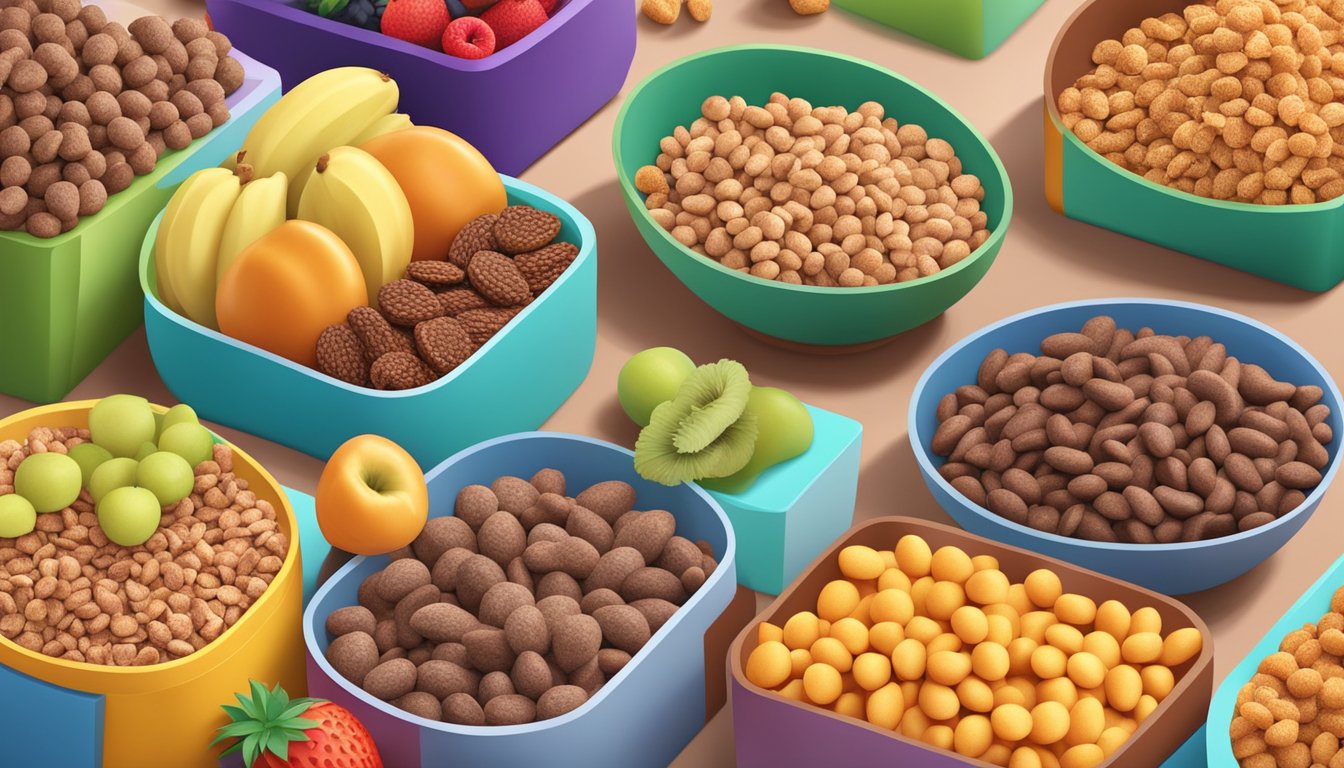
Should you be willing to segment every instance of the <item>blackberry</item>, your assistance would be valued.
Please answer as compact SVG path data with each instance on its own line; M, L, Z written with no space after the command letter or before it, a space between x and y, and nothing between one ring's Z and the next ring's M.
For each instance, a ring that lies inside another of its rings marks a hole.
M309 0L308 8L319 15L340 22L379 32L381 16L386 7L387 0Z

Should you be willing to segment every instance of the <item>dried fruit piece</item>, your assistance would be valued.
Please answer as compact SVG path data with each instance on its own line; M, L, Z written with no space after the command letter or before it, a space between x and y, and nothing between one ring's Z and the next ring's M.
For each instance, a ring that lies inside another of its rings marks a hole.
M446 260L464 270L473 256L478 252L488 250L497 250L498 246L493 233L494 226L499 217L497 214L488 214L473 220L460 230L449 249Z
M712 0L687 0L687 9L693 19L698 22L703 22L708 21L712 14L713 8Z
M641 431L635 447L635 469L645 478L668 486L697 479L728 476L745 467L754 451L758 430L755 414L744 411L751 391L750 377L742 364L729 360L722 360L716 363L698 367L685 381L674 398L654 408L649 425Z
M370 378L375 388L383 390L405 390L423 386L434 381L437 377L431 369L417 356L409 352L391 352L377 359L373 364L370 371Z
M381 312L391 322L402 326L413 327L420 323L442 315L443 308L436 294L425 286L411 280L399 279L386 284L379 290L378 299Z
M440 317L418 324L415 329L415 336L417 347L423 359L440 374L446 374L462 363L474 353L476 346L461 324L456 319L449 317Z
M394 329L378 311L370 307L357 307L351 311L347 317L347 322L363 346L369 361L374 361L391 352L402 352L411 353L413 348L409 340Z
M464 312L475 309L481 309L490 307L490 303L475 290L471 288L454 288L438 294L445 315L455 317Z
M484 344L508 323L522 309L517 307L508 308L497 307L491 308L470 310L459 314L456 318L466 330L473 343L479 346Z
M674 24L680 14L681 6L681 0L643 0L641 7L642 13L651 20L659 24L668 25Z
M553 214L527 206L511 206L503 211L494 225L493 232L500 251L510 255L535 251L551 243L559 233L561 226L559 218Z
M474 288L489 301L500 306L513 306L525 304L531 299L532 293L528 282L511 259L495 251L482 251L473 256L468 266L467 273Z
M369 363L363 346L358 337L348 324L337 324L329 327L322 332L317 342L316 357L319 370L328 375L356 386L367 386L369 382Z
M411 262L405 272L405 277L431 288L442 288L460 284L465 278L465 273L460 267L448 262L424 260Z
M540 294L556 281L576 258L579 252L578 247L571 243L562 242L553 244L533 252L521 254L514 258L514 263L525 279L534 296Z

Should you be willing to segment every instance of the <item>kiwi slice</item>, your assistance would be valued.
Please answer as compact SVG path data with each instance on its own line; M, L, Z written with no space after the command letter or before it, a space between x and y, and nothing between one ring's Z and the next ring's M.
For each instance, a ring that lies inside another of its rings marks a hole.
M667 486L706 478L726 477L742 469L751 460L759 432L756 416L745 411L752 387L746 369L739 363L728 359L700 366L683 383L674 398L654 408L649 425L642 430L636 443L634 464L637 472L647 479Z

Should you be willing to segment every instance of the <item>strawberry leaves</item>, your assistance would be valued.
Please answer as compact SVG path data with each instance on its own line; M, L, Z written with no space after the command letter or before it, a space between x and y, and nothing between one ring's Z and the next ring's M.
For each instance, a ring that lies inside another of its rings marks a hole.
M313 707L327 702L319 699L305 698L290 700L288 693L278 685L268 691L263 684L250 680L250 695L236 694L239 706L223 705L222 709L229 717L231 722L220 728L210 746L232 739L233 743L222 753L221 757L241 751L245 766L253 766L263 754L270 753L282 761L287 761L290 743L310 741L306 732L319 726L316 721L300 717Z

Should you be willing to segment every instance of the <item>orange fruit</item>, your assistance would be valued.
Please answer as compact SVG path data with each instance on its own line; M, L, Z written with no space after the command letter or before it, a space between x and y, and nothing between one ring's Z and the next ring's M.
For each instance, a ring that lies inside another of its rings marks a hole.
M351 308L367 305L367 288L358 262L346 244L329 229L308 221L290 220L258 239L239 254L220 279L216 297L216 311L222 333L311 368L316 366L316 342L322 331L329 326L344 322Z
M453 133L432 126L415 126L370 139L359 147L379 160L397 180L410 205L415 229L415 242L411 260L444 259L454 238L463 227L477 217L502 211L507 206L507 194L502 180L484 156L468 142Z

